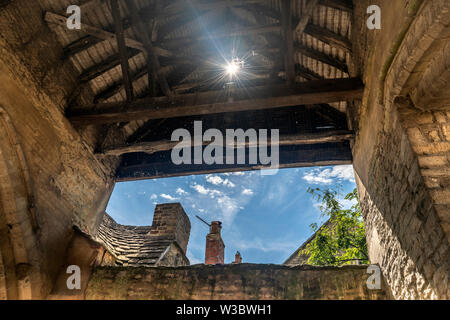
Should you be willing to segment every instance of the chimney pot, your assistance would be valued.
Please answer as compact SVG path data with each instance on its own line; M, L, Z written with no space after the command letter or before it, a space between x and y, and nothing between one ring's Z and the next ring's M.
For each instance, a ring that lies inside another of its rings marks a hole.
M210 234L219 234L220 236L221 230L221 224L223 224L219 221L213 221L211 224L210 230Z

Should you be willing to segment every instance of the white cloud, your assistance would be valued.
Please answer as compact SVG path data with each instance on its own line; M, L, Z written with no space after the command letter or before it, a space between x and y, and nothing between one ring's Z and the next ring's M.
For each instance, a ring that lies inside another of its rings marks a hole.
M224 224L231 224L234 219L234 218L240 209L240 204L238 200L233 198L231 198L225 195L219 199L218 200L218 204L220 208L222 215L222 219L221 219Z
M333 174L335 174L337 178L350 181L353 182L355 182L353 166L349 165L347 166L335 166L333 169Z
M232 172L230 173L223 173L223 175L228 176L243 176L247 173L243 172Z
M180 199L176 198L175 198L168 194L161 194L160 196L164 199L168 200L169 201L175 201Z
M227 179L225 179L223 184L226 186L231 188L235 187L235 184L230 181Z
M222 178L218 176L214 176L208 175L206 178L206 180L210 183L214 184L215 185L220 185L223 181L223 179Z
M236 215L243 207L242 205L246 203L248 200L241 197L232 197L224 192L218 191L220 190L210 189L198 184L195 184L190 187L197 191L200 195L207 196L212 199L212 202L202 203L203 205L207 206L205 211L198 211L203 213L208 212L213 213L215 219L221 220L224 224L230 225L233 221ZM201 199L196 201L202 201Z
M155 200L159 197L155 194L152 194L150 197L150 200Z
M196 184L192 186L191 187L199 193L205 195L207 195L209 191L209 189L207 189L201 185Z
M308 183L325 184L332 184L336 180L344 180L352 182L355 182L353 168L352 166L336 166L331 169L330 168L322 169L314 169L306 173L303 177Z
M181 188L177 188L176 193L179 195L187 195L190 194Z
M208 175L206 178L207 182L208 182L215 185L223 185L231 188L235 187L235 184L230 181L229 179L225 179L225 180L218 176L214 176Z
M309 172L303 176L303 179L310 183L326 184L330 184L334 181L329 177L330 170L328 169L323 170L325 171L318 172L315 170Z
M244 189L242 192L243 195L252 195L254 194L253 190L249 189Z
M211 197L211 198L215 198L216 196L220 196L224 194L218 190L205 188L204 186L197 184L190 186L199 193L203 195L207 195Z

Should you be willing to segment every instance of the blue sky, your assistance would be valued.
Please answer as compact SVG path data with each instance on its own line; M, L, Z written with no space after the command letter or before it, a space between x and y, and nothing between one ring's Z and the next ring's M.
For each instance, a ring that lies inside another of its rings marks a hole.
M352 166L283 169L273 176L263 175L258 171L203 175L117 183L106 211L119 223L126 225L151 225L155 204L162 203L180 202L188 215L192 226L187 255L192 264L204 263L205 237L209 229L194 216L198 215L209 221L218 220L223 222L222 235L225 245L225 263L232 263L235 252L240 251L243 257L243 262L252 263L266 263L281 264L311 235L310 224L314 222L325 222L320 216L319 205L307 191L307 187L333 188L339 185L344 192L350 192L355 186Z

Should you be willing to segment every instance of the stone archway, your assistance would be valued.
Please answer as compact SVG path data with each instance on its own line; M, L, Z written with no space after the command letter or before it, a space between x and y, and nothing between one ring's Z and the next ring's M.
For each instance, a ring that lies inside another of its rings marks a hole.
M40 266L41 262L36 235L38 227L33 206L32 190L26 162L12 122L6 111L0 105L0 238L0 299L27 299L40 298L41 283L40 274Z

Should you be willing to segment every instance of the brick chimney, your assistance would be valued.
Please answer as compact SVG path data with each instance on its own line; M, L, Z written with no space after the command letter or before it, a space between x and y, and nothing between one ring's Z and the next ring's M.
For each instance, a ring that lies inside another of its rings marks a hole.
M235 261L231 264L241 264L242 262L242 257L239 251L237 251L235 255Z
M205 265L224 264L224 250L225 246L223 241L221 237L221 221L212 221L210 228L210 233L206 237Z
M175 240L186 254L187 246L189 241L191 225L188 217L180 203L170 203L168 204L158 204L155 209L152 226L149 235L152 238L156 239Z

